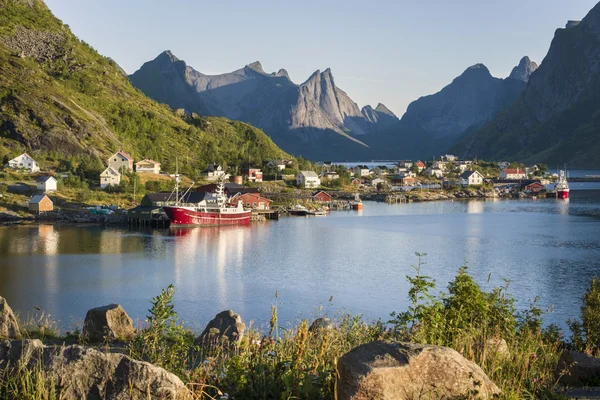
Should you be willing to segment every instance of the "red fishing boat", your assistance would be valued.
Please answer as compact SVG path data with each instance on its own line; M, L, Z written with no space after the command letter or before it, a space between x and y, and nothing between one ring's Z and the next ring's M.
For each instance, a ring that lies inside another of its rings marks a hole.
M224 190L224 184L219 182L215 193L207 193L202 200L195 202L189 202L190 197L185 194L180 198L176 195L177 200L175 205L171 206L164 206L163 209L170 220L172 226L210 226L233 225L249 225L251 221L251 211L245 210L241 201L234 205L228 203ZM178 175L176 178L176 190L178 194Z
M569 197L570 190L564 169L559 171L559 176L558 180L555 185L555 190L557 198L564 199L570 198Z

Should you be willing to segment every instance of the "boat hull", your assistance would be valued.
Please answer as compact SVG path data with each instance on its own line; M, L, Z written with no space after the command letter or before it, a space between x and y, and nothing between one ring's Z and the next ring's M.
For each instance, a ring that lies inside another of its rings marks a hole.
M558 190L557 193L557 198L564 199L565 199L569 198L569 194L570 190Z
M363 208L363 204L361 203L353 203L352 205L352 209L355 210L362 210Z
M235 212L224 213L216 212L200 212L181 207L163 207L164 210L171 222L171 226L213 226L236 225L250 225L251 219L251 211Z

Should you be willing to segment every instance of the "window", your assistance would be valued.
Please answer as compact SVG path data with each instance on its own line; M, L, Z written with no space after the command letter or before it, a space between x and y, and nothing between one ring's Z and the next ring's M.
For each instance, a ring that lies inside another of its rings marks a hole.
M252 207L254 207L258 206L257 205L256 201L255 203L254 201L252 205L254 206Z

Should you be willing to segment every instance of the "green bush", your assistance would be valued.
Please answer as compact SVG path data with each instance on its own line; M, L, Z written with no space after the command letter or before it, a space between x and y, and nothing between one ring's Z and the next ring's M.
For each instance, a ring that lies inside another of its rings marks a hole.
M584 295L582 300L583 304L581 308L581 321L577 320L568 320L566 324L570 327L571 335L570 339L572 345L577 351L590 353L598 355L600 348L600 277L594 277Z

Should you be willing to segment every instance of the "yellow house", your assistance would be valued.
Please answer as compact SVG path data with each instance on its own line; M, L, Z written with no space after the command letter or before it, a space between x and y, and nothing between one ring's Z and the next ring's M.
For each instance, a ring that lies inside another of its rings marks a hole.
M44 195L36 195L31 198L29 205L29 210L33 212L38 213L53 211L53 202L48 196Z

